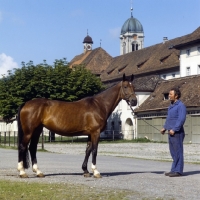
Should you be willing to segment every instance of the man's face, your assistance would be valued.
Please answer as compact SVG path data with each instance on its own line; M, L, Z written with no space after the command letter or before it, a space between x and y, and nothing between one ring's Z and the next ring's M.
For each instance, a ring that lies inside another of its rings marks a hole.
M177 94L176 96L174 90L171 90L169 93L169 99L171 102L175 102L178 98Z

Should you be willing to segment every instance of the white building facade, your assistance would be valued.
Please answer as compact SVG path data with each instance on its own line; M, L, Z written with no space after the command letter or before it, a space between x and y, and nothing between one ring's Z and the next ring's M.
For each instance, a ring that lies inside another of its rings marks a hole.
M183 77L187 76L200 74L200 44L195 44L197 45L191 46L191 45L184 47L183 48L180 52L180 76Z

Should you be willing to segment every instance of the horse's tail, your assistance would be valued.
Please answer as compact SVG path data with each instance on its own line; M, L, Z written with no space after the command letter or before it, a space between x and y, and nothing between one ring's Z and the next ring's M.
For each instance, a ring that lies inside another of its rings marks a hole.
M20 114L20 113L22 109L25 104L24 102L19 108L18 111L17 119L18 129L18 154L19 156L22 152L23 158L23 167L26 169L28 169L30 165L29 164L29 157L28 146L23 146L22 142L24 134L21 123Z

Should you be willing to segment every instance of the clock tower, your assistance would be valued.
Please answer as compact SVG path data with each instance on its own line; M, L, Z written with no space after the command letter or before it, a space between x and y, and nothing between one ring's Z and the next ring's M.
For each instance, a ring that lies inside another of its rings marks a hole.
M84 39L83 43L84 49L84 53L88 51L91 51L92 50L92 46L93 42L92 39L88 34L87 32L87 35Z
M120 40L120 55L125 55L123 54L129 53L133 51L136 51L143 48L144 46L144 33L142 24L137 19L133 17L132 12L133 8L131 6L131 16L130 18L126 20L121 29Z

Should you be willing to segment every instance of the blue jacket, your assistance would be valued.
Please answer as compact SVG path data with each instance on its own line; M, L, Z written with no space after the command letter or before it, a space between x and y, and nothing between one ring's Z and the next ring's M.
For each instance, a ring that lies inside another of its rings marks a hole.
M183 126L185 122L186 118L186 108L184 104L179 100L178 100L173 104L171 104L168 108L168 113L166 121L164 127L167 130L172 130L176 132L184 132Z

